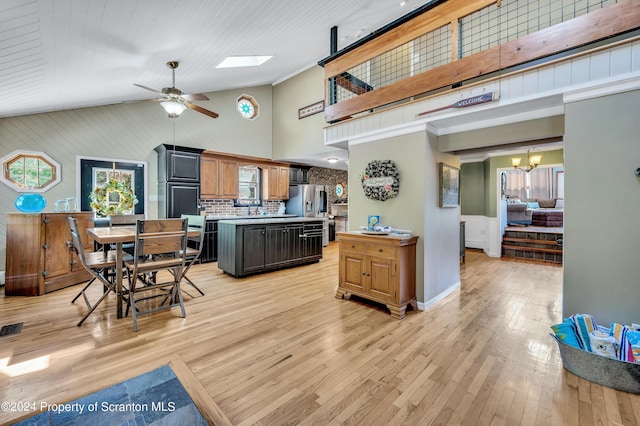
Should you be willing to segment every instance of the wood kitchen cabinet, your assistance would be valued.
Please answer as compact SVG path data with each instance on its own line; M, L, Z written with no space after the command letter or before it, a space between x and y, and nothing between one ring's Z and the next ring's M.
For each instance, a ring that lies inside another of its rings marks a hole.
M416 250L417 236L407 237L400 237L376 235L366 235L360 232L342 232L337 234L339 238L339 283L335 298L348 298L353 295L385 304L390 311L392 317L399 319L404 317L407 306L410 305L417 310L416 297Z
M263 168L263 178L264 186L263 184L264 199L273 201L288 200L289 198L289 166L273 165L269 165L264 167Z
M203 153L200 160L201 174L201 198L230 199L235 199L239 197L238 188L238 169L239 165L238 161L230 157L219 156Z
M10 296L18 295L27 296L40 295L88 280L90 276L82 266L68 243L71 239L67 216L73 216L78 220L85 251L91 252L93 243L86 232L86 228L93 227L93 212L76 212L72 213L43 213L35 214L7 213L6 254L6 272L5 295Z

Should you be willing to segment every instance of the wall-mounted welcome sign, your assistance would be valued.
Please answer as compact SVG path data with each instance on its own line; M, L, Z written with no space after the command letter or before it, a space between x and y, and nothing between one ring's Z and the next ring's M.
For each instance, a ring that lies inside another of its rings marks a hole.
M434 112L452 108L463 108L481 104L497 100L501 97L500 96L499 91L495 91L488 93L483 93L483 94L460 100L450 105L438 108L423 112L418 114L418 116L423 116Z

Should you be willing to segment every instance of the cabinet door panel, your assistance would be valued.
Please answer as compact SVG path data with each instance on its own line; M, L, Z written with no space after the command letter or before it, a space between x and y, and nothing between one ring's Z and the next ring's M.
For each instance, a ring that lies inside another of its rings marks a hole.
M281 226L267 226L266 230L265 247L265 266L275 266L287 260L286 245L287 237L286 232L286 228Z
M168 158L167 165L168 168L167 173L167 180L171 180L188 181L196 183L200 182L200 154L195 153L177 152L168 151L167 154Z
M278 189L279 199L283 200L287 200L289 197L289 167L280 167L279 170Z
M203 198L214 198L219 195L220 191L219 186L219 159L210 158L203 156L201 159L201 192Z
M223 198L232 198L230 199L238 198L238 162L230 160L220 160L220 188L220 197Z
M392 301L395 297L394 293L395 283L395 263L392 259L379 257L371 257L369 262L368 275L370 282L370 294L379 298Z
M45 259L44 266L45 280L71 272L72 251L66 243L71 239L69 226L65 215L57 215L46 215L43 219L45 223L45 244L44 253Z
M287 246L288 260L299 260L303 258L304 252L304 238L302 238L303 232L303 225L297 226L291 226L287 227Z
M243 264L242 273L249 273L255 271L259 271L263 269L265 265L265 226L260 226L256 227L249 226L243 228Z
M357 253L340 253L340 281L339 285L345 289L358 292L362 292L366 291L365 286L365 266L363 256Z

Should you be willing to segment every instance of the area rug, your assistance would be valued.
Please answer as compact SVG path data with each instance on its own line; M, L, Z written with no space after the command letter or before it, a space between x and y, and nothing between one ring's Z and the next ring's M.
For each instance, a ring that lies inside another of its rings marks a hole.
M155 425L208 425L191 398L170 367L167 365L68 403L42 407L43 412L18 423L16 425Z

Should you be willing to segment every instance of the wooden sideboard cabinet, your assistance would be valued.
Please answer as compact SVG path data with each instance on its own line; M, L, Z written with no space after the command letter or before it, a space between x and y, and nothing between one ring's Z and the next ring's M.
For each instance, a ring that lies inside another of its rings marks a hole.
M360 232L341 232L336 234L339 238L339 284L336 294L336 298L348 298L353 295L375 301L386 305L393 318L401 319L405 316L406 306L411 305L413 309L417 310L416 295L416 250L417 236L401 237L378 235L367 235Z
M92 251L93 240L89 238L86 229L93 226L93 212L75 212L71 213L41 213L35 214L7 213L6 246L6 271L5 296L36 296L89 280L90 276L84 269L67 242L71 240L69 225L67 219L69 215L76 217L82 233L83 242L86 251Z

